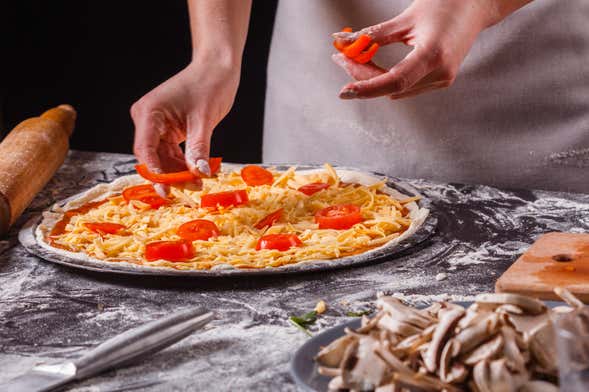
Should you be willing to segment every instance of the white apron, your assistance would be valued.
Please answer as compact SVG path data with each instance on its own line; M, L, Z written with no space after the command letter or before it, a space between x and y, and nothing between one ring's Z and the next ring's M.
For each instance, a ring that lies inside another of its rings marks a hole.
M263 156L264 162L329 163L366 168L394 176L523 188L548 189L589 193L589 0L535 0L500 23L481 33L463 64L454 85L447 89L395 101L384 98L365 100L342 100L337 97L341 87L350 80L345 72L332 62L330 56L334 52L330 33L350 25L356 30L388 19L399 13L411 3L406 0L281 0L278 6L268 67ZM408 49L402 44L392 44L378 52L376 62L388 66L402 58Z

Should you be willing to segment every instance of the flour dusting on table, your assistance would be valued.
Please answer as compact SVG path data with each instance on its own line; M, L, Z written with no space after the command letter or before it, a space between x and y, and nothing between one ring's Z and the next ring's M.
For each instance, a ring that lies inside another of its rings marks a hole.
M549 231L589 231L589 195L533 191L509 191L472 185L444 184L418 180L407 181L433 201L433 214L439 219L436 233L425 243L399 258L359 268L291 276L275 276L246 279L154 279L85 273L43 261L26 253L16 240L17 231L26 220L57 201L91 187L132 173L134 161L130 155L86 153L73 151L56 176L36 199L7 238L10 246L0 254L0 333L2 339L0 383L23 373L36 363L74 358L95 345L121 332L174 311L199 306L216 311L218 318L210 329L197 333L136 365L101 375L73 386L70 390L76 392L124 390L173 391L215 390L296 391L288 372L288 362L294 352L308 337L288 323L288 317L311 311L321 298L329 308L310 329L313 334L348 320L347 313L364 310L375 301L377 292L396 293L405 301L416 304L440 300L468 301L478 293L492 291L495 280L539 234ZM434 278L444 272L447 278L439 281Z

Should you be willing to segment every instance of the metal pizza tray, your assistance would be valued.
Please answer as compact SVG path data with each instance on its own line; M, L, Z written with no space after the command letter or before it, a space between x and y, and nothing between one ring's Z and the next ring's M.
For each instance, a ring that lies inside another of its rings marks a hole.
M20 242L28 252L47 261L79 269L97 272L131 275L206 277L278 275L285 274L317 272L358 266L391 260L406 254L430 237L434 233L437 223L437 219L430 200L422 196L421 200L417 202L420 207L429 209L429 213L424 222L415 233L399 243L380 247L360 254L327 260L311 260L279 267L271 267L260 269L245 269L177 270L166 267L151 267L122 262L112 262L81 260L65 255L52 252L38 243L35 234L37 227L42 219L42 213L32 217L21 229L18 237ZM396 179L379 173L339 166L335 169L351 170L366 174L374 177L387 178L386 185L408 196L418 195L417 191L411 186ZM319 169L321 165L296 165L298 170ZM271 166L279 170L285 170L292 165L261 165ZM56 204L60 206L65 205L69 200L79 197L75 195ZM232 164L224 167L233 167Z

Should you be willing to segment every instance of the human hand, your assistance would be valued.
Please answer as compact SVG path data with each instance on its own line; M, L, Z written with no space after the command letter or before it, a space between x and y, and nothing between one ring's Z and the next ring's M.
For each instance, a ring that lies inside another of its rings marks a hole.
M459 68L477 36L482 30L502 19L502 10L492 1L435 0L415 0L404 12L389 20L353 33L340 32L332 34L334 38L345 43L351 43L362 34L366 34L381 46L399 42L413 47L412 51L401 61L389 70L384 69L371 62L364 64L359 64L341 54L336 54L331 57L353 78L357 80L344 86L340 93L341 99L370 98L388 95L392 99L404 98L431 90L449 87L454 82Z
M207 160L209 156L210 142L213 130L226 115L232 107L238 86L240 74L240 67L233 64L222 64L203 61L194 61L183 70L154 89L137 101L131 108L131 114L135 127L134 153L139 162L147 165L150 170L157 173L179 171L187 169L197 175L201 173L210 176L210 168ZM156 191L164 197L169 189L161 184L156 184ZM185 154L179 144L185 141Z

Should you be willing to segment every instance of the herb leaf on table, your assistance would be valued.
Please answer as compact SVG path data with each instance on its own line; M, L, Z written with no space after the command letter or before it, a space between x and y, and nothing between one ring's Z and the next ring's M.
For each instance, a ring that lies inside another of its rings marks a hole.
M300 329L308 335L312 337L312 335L307 328L308 326L312 325L316 322L317 318L317 311L311 311L300 316L293 316L289 317L289 321L295 326Z

